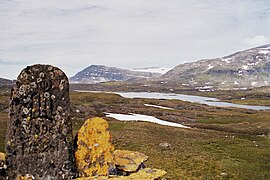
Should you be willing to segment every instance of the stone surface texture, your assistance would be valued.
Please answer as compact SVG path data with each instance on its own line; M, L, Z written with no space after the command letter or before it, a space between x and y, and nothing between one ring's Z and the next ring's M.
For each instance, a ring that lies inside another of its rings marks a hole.
M6 155L9 179L14 179L20 177L32 176L36 179L71 179L76 176L75 167L74 152L71 122L69 118L69 108L70 104L69 97L69 83L65 73L56 67L49 65L33 65L25 68L19 75L15 86L11 91L10 108L6 141Z
M75 179L78 180L113 180L155 180L160 179L167 173L164 170L148 168L144 168L146 169L142 169L135 173L133 173L128 176L112 176L108 177L104 176L93 177L81 178Z
M94 119L89 119L85 121L85 122L78 132L77 149L75 153L77 169L80 177L86 177L99 175L100 176L107 176L110 169L114 168L113 158L112 153L114 149L111 143L111 137L108 131L108 125L107 121L101 118L92 118Z
M139 152L124 150L115 150L114 152L115 164L117 168L118 169L127 172L135 172L144 167L145 167L144 162L147 161L148 157L144 154Z

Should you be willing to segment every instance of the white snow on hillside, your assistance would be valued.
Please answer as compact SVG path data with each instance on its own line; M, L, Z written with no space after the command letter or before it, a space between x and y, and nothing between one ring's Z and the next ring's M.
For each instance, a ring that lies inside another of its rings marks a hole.
M157 73L164 74L168 71L172 69L170 68L155 67L149 67L147 68L134 68L130 70L134 71L145 72Z

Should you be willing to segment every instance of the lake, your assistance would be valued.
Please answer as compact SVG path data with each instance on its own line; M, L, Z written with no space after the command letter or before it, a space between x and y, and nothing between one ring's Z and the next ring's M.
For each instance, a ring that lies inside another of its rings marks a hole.
M161 99L173 99L191 102L195 103L206 104L211 106L224 107L232 107L248 109L257 110L269 110L270 108L269 106L263 106L247 105L243 105L225 102L220 101L218 98L205 97L201 96L187 95L183 94L167 93L146 92L145 92L112 92L121 95L122 97L129 98L142 98Z
M159 99L173 99L191 102L196 103L205 104L210 106L225 107L232 107L248 109L255 110L270 110L270 107L268 106L245 105L231 103L225 102L220 101L218 98L207 97L191 95L180 94L170 93L166 93L148 92L103 92L106 93L113 93L121 95L122 97L129 98L140 98ZM99 91L87 91L75 90L78 92L101 92Z
M166 93L146 92L112 92L118 94L123 97L128 98L141 98L160 99L174 99L191 102L195 103L206 104L210 106L227 107L234 107L247 109L258 110L269 110L270 108L269 106L257 106L247 105L237 104L225 102L220 101L218 98L205 97L201 96L188 95L184 94Z

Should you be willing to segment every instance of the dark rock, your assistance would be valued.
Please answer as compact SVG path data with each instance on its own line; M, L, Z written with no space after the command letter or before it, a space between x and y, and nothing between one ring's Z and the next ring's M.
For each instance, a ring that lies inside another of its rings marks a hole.
M8 169L7 174L10 179L14 179L18 176L24 176L28 174L32 175L37 179L71 179L76 176L75 169L74 152L72 134L72 126L69 117L69 108L70 104L69 97L69 83L65 74L58 68L48 65L33 65L25 68L19 75L17 79L16 86L12 89L11 93L10 110L9 115L6 145L6 156Z

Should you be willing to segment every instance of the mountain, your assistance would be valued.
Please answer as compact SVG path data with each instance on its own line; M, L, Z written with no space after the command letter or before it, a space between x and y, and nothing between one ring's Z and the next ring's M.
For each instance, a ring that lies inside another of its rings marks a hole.
M161 74L159 73L143 72L124 69L113 67L109 67L101 65L92 65L79 72L74 76L70 78L70 82L73 83L95 83L113 81L124 81L140 79L146 79L153 78L161 76Z
M15 84L14 83L14 81L8 79L2 78L0 78L0 86L11 85Z
M194 86L200 89L211 89L212 87L233 88L246 88L255 87L266 86L270 84L270 44L262 46L235 53L221 58L209 59L205 59L190 63L181 64L177 66L163 75L161 79L169 81L177 81L181 83L186 86Z
M136 71L145 72L157 73L164 74L170 70L169 68L155 67L148 67L144 68L133 68L132 71Z

